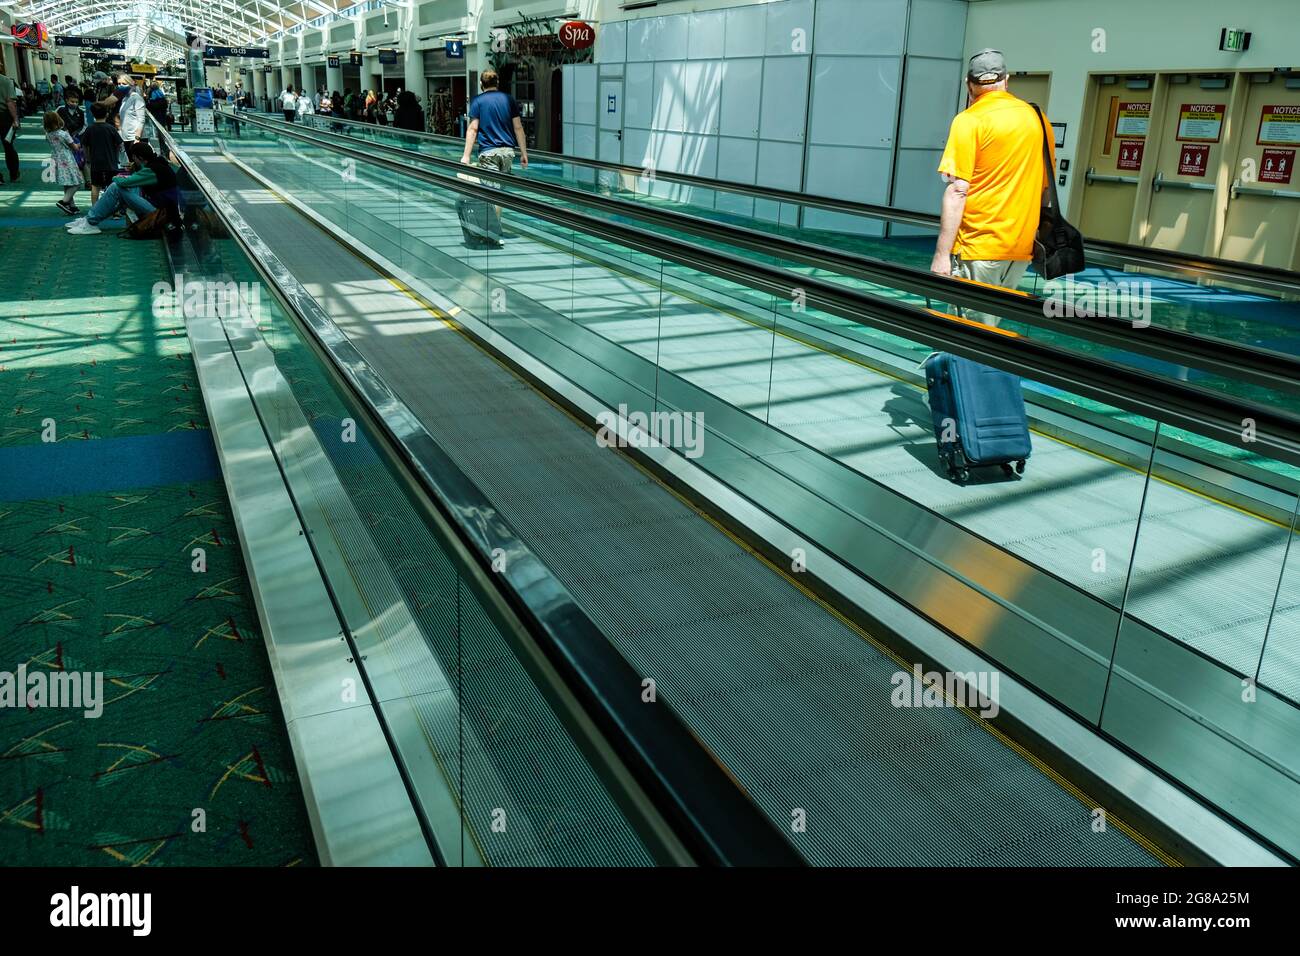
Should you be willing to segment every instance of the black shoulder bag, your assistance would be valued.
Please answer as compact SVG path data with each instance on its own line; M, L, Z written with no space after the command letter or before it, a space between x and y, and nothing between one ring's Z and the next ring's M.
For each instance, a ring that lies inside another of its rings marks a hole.
M1033 251L1033 267L1046 280L1081 271L1086 267L1082 234L1065 219L1059 208L1055 174L1051 162L1045 121L1038 105L1031 103L1043 129L1043 154L1045 169L1049 184L1049 193L1042 205Z

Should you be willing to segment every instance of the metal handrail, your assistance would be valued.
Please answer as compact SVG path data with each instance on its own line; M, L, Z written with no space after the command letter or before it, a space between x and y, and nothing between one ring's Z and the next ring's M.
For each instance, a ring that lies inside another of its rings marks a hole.
M1189 366L1270 389L1300 394L1300 358L1275 351L1156 325L1143 326L1139 331L1126 319L1071 309L1068 315L1052 315L1043 299L1011 290L933 274L928 271L808 243L765 231L721 223L702 217L597 194L567 186L503 174L490 169L475 168L476 177L652 223L712 241L830 271L872 283L887 285L925 298L998 315L1036 327L1179 366ZM387 144L367 142L368 149L447 170L448 176L463 174L465 167L458 162L417 153ZM312 127L308 137L321 137L347 149L356 139ZM302 128L237 115L229 118L301 134ZM803 283L801 278L782 294L786 297Z
M1300 416L1284 409L1252 403L1224 393L1157 376L1074 350L1052 345L966 319L918 307L754 261L738 261L734 255L592 216L491 186L477 185L340 144L326 146L336 153L565 227L578 230L718 277L785 298L796 288L804 293L806 305L881 330L937 346L978 361L1230 444L1300 466ZM321 145L316 136L289 126L248 119L278 134ZM954 284L959 305L972 306L977 302L976 287ZM488 171L476 168L476 178Z
M1210 277L1224 282L1245 283L1272 290L1278 294L1300 296L1300 276L1290 270L1085 236L1085 248L1091 260L1116 265L1134 264L1147 269L1157 269L1197 277ZM653 174L657 180L849 214L887 220L898 224L937 230L940 217L931 213L807 194L771 187L740 183L656 169ZM529 154L552 162L581 166L638 177L646 176L645 168L558 153L530 149ZM463 138L427 132L384 127L331 115L329 121L369 129L383 129L450 145L463 144Z
M305 294L286 294L278 261L243 220L234 221L221 194L169 134L158 126L165 144L183 165L270 290L331 363L334 376L372 416L382 429L381 437L490 580L497 581L501 595L621 759L697 862L706 864L800 866L806 862L737 781L673 711L669 701L650 708L641 703L641 676L617 651L568 591L372 368L314 299ZM504 553L510 558L502 569L494 567L495 555Z

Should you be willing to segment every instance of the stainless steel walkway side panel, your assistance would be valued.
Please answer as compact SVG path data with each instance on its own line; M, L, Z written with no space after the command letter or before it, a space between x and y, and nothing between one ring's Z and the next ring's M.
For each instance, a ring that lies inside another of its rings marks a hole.
M276 685L321 864L432 866L432 856L357 668L350 660L347 643L261 424L236 357L218 318L186 318L187 332Z

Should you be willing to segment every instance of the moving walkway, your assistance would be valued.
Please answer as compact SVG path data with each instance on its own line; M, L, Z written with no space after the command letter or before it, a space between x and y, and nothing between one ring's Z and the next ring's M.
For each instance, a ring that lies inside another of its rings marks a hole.
M483 488L487 502L440 510L470 526L514 528L507 547L469 549L480 565L505 557L516 609L529 594L571 595L570 615L591 623L578 647L599 647L632 669L634 708L651 679L664 711L729 779L774 856L786 845L811 863L1027 862L1136 862L1170 858L1240 860L1291 854L1294 823L1279 812L1295 785L1293 666L1286 638L1285 566L1295 515L1296 421L1284 407L1244 400L1241 387L1285 386L1286 355L1261 372L1241 352L1218 356L1134 342L1174 368L1195 369L1240 386L1222 391L949 315L618 221L557 194L551 202L359 151L250 117L223 117L217 143L186 142L179 155L237 240L213 242L230 272L238 248L280 292L283 352L311 352L339 392L372 411L314 413L283 437L314 436L336 472L361 464L317 422L366 421L366 446L417 473L416 499L444 480ZM937 473L923 400L905 359L940 346L1038 379L1030 404L1039 432L1026 481L954 489ZM1141 814L1156 842L1123 827L1093 832L1094 797L1067 809L1071 783L1060 784L1010 746L1003 729L951 708L916 710L887 704L890 680L914 660L1002 668L1016 736L1045 748L1118 804ZM415 806L438 806L440 788L417 773L422 761L451 778L437 712L392 702L467 699L449 690L450 647L406 620L375 652L404 635L418 664L380 672L426 681L374 694ZM621 458L590 440L595 410L704 411L706 446L693 459L653 445ZM642 807L634 832L662 833L699 816L683 809L669 771L608 743L644 796L610 797L604 807ZM584 779L583 756L607 752L574 728L544 736L568 757L515 763L493 753L492 784ZM503 204L514 238L500 251L463 249L453 207L459 195ZM454 784L441 817L426 811L422 829L443 858L453 828L482 862L494 862L488 822L457 804ZM1203 574L1244 587L1235 619L1197 602ZM366 614L421 605L420 591L391 585L386 600L359 601L354 635L376 628ZM489 658L505 668L528 642L552 643L551 662L573 653L534 633ZM1235 712L1223 693L1249 675L1255 709ZM629 716L604 716L596 738L621 741ZM570 844L542 825L538 853L562 856ZM622 790L607 782L559 804L570 808ZM566 712L558 689L526 713ZM579 710L619 698L589 684ZM1207 539L1177 533L1182 521L1214 523ZM290 387L306 368L275 360ZM713 847L698 825L682 846ZM1178 612L1199 621L1206 633L1184 633ZM1256 422L1255 442L1240 441L1242 418ZM1241 635L1242 613L1264 632ZM1205 803L1241 828L1218 826ZM480 702L504 697L484 682ZM953 284L944 297L973 301ZM480 712L476 734L496 727ZM395 526L419 527L408 511ZM801 287L800 309L784 295Z

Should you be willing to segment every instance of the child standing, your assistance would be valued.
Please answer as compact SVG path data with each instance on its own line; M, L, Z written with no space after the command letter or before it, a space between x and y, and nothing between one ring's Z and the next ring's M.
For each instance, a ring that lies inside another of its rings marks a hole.
M109 186L118 168L118 153L122 144L116 129L108 122L109 108L104 102L96 102L90 107L94 121L80 137L89 171L92 194L91 199L92 206L97 200L101 190Z
M65 189L63 199L55 202L59 209L69 215L75 215L80 211L75 202L76 192L84 185L81 171L77 165L73 150L74 144L57 112L46 112L43 123L47 141L51 147L54 181Z

